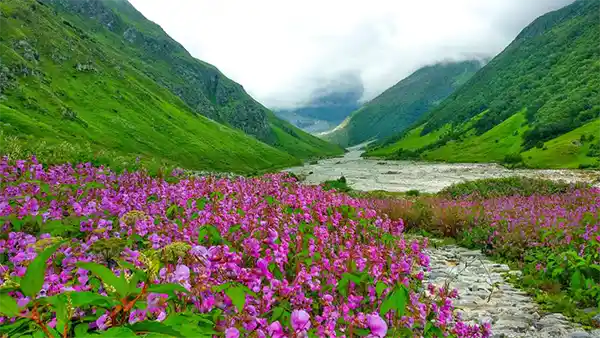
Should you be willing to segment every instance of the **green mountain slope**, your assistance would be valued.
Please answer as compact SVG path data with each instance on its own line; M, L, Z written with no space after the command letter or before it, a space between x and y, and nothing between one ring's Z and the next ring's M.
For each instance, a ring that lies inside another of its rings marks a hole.
M340 148L292 127L282 130L280 125L285 123L247 95L241 86L225 77L214 67L193 58L155 24L147 20L126 1L114 0L60 0L54 1L8 0L1 3L0 78L2 113L0 117L3 135L21 137L32 136L36 142L57 143L65 141L73 145L88 142L93 149L110 151L120 154L136 154L163 159L189 168L244 171L260 170L299 164L298 159L341 153ZM32 139L22 142L30 144Z
M526 27L506 49L479 71L464 85L434 109L414 128L370 147L367 156L383 156L393 158L419 157L424 159L454 161L504 161L513 162L522 160L523 164L535 167L587 167L600 165L600 160L596 151L600 137L600 130L594 130L600 114L600 52L597 45L600 40L600 0L579 0L568 6L542 16ZM567 157L564 152L564 144L566 140L573 141ZM580 142L571 138L582 136L593 141Z
M325 139L346 146L355 145L373 139L381 139L402 131L409 127L423 115L449 95L459 86L469 79L482 65L477 61L458 62L442 63L421 68L354 112L339 126L332 131L321 136Z

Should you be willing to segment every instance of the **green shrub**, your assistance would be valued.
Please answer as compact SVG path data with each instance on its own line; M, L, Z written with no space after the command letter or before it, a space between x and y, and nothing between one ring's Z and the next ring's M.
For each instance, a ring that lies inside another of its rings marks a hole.
M455 184L444 189L437 194L444 198L455 199L470 195L482 198L486 198L517 195L526 196L530 196L534 194L549 195L560 193L564 193L579 188L588 186L581 183L573 184L562 181L555 181L542 179L513 176L514 177L484 179L471 181Z
M410 190L406 191L406 195L409 196L418 196L420 195L420 191L415 189Z
M328 190L332 190L334 189L340 192L350 192L352 189L347 185L346 178L342 175L339 179L335 180L330 180L323 182L322 187L323 185L323 189Z
M508 164L517 164L523 162L523 160L521 154L517 154L519 153L515 154L508 154L504 157L503 162L503 163Z

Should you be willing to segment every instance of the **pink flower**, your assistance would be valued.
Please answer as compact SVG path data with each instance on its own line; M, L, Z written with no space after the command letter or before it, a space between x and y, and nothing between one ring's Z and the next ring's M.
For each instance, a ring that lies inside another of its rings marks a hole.
M106 330L109 326L110 324L110 320L108 316L108 314L105 314L101 316L94 322L99 330L102 331Z
M175 271L174 278L175 280L180 281L185 281L189 280L190 272L190 268L185 265L178 265Z
M387 333L388 327L386 323L379 315L375 314L370 314L372 315L367 315L367 325L371 331L372 335L376 337L385 337L386 333Z
M291 315L291 325L294 330L298 331L302 331L307 330L310 328L311 324L309 320L310 320L310 316L306 311L302 310L294 310Z
M238 338L240 337L240 333L238 329L234 327L229 327L231 328L226 329L225 333L225 337L228 338Z
M279 321L275 321L268 326L267 331L269 335L273 338L283 338L284 334L282 326Z

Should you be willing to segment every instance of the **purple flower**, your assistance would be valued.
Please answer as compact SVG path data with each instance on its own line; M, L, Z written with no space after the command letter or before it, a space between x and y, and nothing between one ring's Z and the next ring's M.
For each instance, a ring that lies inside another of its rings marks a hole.
M185 265L178 265L174 273L174 278L175 280L180 282L184 282L189 280L190 272L190 268Z
M207 258L209 253L207 248L203 246L199 245L195 245L197 246L193 246L190 250L190 254L200 257L202 257Z
M95 321L97 328L101 331L103 331L107 329L110 325L110 320L108 314L105 313L105 314L101 316Z
M284 337L284 334L282 326L279 321L275 321L268 326L267 331L269 335L273 338L280 338Z
M385 337L386 333L387 333L388 327L386 323L381 317L376 314L370 314L372 315L367 315L367 325L371 331L372 335L376 337Z
M225 330L225 338L238 338L240 337L240 333L238 329L234 327L231 327Z
M302 310L294 310L291 315L291 324L293 329L297 331L302 331L307 330L309 329L311 325L310 320L310 316L306 311Z

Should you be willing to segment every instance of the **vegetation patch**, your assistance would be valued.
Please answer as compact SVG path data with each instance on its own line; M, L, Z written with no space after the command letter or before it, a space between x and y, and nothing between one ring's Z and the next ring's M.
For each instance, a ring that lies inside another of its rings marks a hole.
M254 178L220 179L213 177L193 178L174 170L167 178L152 177L143 172L127 172L120 174L85 163L44 167L33 159L10 162L5 158L0 161L0 223L4 230L0 236L0 266L4 272L0 278L0 334L11 337L45 336L60 337L156 337L160 336L195 337L267 335L317 337L341 334L351 336L490 337L489 325L472 325L459 320L451 303L457 292L431 286L424 291L422 270L429 264L422 241L405 239L403 223L378 214L367 201L324 190L320 187L299 185L290 175L275 174Z
M541 180L515 177L511 178L466 182L447 188L434 197L425 197L414 200L398 199L373 200L374 208L386 214L392 219L403 219L407 230L415 233L455 239L457 244L471 248L477 248L496 259L507 263L523 271L522 276L510 276L512 280L529 291L545 310L564 313L588 327L596 325L591 318L600 312L600 211L600 189Z
M437 196L449 199L474 198L486 198L516 196L549 195L571 192L575 190L588 187L588 184L580 183L571 183L542 179L517 176L502 178L493 178L469 181L452 185L440 191Z

